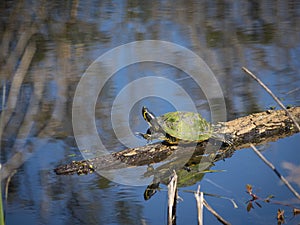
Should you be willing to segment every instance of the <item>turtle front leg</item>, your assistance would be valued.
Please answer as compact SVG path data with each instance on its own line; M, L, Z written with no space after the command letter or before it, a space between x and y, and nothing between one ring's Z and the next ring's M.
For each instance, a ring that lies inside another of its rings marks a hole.
M164 134L157 132L153 132L151 128L149 128L145 134L143 133L137 132L136 135L140 136L147 140L147 142L151 142L151 141L156 139L160 140L164 140L166 139Z
M148 143L152 141L154 139L156 139L152 136L151 132L152 133L150 129L151 128L149 128L146 133L137 132L136 135L140 136L147 140Z
M136 135L140 136L147 140L147 142L153 141L151 140L154 139L150 136L152 135L150 135L146 133L146 134L139 132L137 132Z
M135 135L136 135L143 138L144 139L146 139L148 143L152 141L152 139L151 135L147 134L148 133L145 134L140 132L136 132Z

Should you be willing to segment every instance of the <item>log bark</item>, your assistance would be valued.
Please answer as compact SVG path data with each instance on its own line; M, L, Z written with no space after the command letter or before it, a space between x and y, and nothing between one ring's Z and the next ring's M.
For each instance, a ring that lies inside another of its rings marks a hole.
M207 149L212 149L212 153L216 155L214 160L216 161L231 156L235 150L237 150L249 147L251 143L255 145L259 145L274 141L294 134L299 132L292 120L287 116L285 110L267 110L267 111L256 113L230 121L220 123L219 133L223 133L226 137L230 137L231 145L224 144L214 152L215 143L212 143L207 141L200 143L195 147L195 145L188 145L170 146L163 143L156 143L134 148L127 149L100 157L78 161L74 161L64 165L59 166L54 170L56 174L61 175L79 174L77 175L93 173L98 170L107 169L114 169L123 168L127 166L138 166L147 165L160 162L169 157L180 159L188 152L193 151L193 157L189 160L195 162L195 158L207 153ZM299 124L300 121L300 107L294 107L287 110L294 116L294 117Z

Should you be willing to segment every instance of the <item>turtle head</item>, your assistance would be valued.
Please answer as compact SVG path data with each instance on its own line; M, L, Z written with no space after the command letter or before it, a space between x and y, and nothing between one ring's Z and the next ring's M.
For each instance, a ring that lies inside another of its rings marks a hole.
M142 114L144 119L149 125L149 127L146 133L136 133L137 135L142 137L150 142L150 141L154 139L167 140L167 141L172 140L167 136L171 136L169 135L167 135L159 123L159 121L154 114L145 107L142 107Z
M142 110L142 114L145 121L151 125L152 125L151 121L156 119L155 115L151 112L145 107L143 105Z
M160 132L163 131L163 130L160 125L155 115L145 107L143 107L142 110L142 114L144 119L149 125L151 129L151 134L156 132Z

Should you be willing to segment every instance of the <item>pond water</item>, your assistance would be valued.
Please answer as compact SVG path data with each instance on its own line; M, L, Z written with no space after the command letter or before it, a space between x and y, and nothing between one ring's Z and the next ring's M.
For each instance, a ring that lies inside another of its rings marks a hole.
M210 121L229 120L273 107L277 104L255 81L242 71L243 66L254 72L287 105L299 106L300 98L300 2L295 1L126 1L7 1L0 3L1 97L5 89L5 107L0 106L4 113L1 152L1 162L4 167L1 171L6 224L167 224L167 189L165 185L147 202L143 197L147 182L123 183L122 173L115 177L104 177L96 173L84 176L57 176L53 171L57 166L86 157L91 157L132 147L146 145L146 141L134 136L134 132L145 132L148 126L141 114L141 108L145 105L157 115L176 110L195 109ZM197 212L195 199L191 191L196 191L199 184L204 192L234 199L238 209L227 199L205 196L207 202L224 218L233 224L276 224L277 209L284 209L287 224L300 224L300 216L293 216L292 208L282 204L292 204L299 209L300 203L269 168L259 159L251 149L241 149L225 160L218 162L210 169L223 172L206 173L203 179L192 185L179 188L179 201L177 207L177 224L197 224ZM291 183L296 190L300 193L300 157L298 151L300 138L298 134L258 147L262 152ZM274 200L283 203L278 205L260 201L261 207L255 204L251 211L247 212L247 201L251 198L246 192L246 184L251 184L256 195L263 197L274 195ZM90 116L94 117L96 133L101 139L101 148L95 145L91 137L95 132L84 125ZM135 43L133 48L122 49L128 42L157 40L152 44L145 47ZM204 209L204 224L219 224L214 216ZM93 76L80 93L76 89L84 77ZM198 70L192 60L201 58L211 70L203 66ZM74 104L77 96L80 101L77 109L83 116L74 118ZM111 51L113 57L98 58ZM76 132L84 132L83 139L76 137ZM163 48L156 50L160 43L165 40ZM189 50L197 55L191 56ZM139 59L131 61L135 56Z

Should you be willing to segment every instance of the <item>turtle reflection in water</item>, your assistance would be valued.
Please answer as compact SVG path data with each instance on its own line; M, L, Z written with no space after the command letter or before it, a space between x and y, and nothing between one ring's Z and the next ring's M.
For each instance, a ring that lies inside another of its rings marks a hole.
M208 157L204 159L201 156L201 159L198 158L195 162L190 162L189 167L185 166L182 168L175 171L178 177L177 186L180 187L184 187L193 185L198 182L202 180L203 176L207 173L216 172L221 172L219 171L210 169L214 164ZM150 165L148 169L144 176L147 177L154 176L152 183L148 185L144 193L144 200L149 200L160 188L159 186L161 183L167 186L173 173L169 168L175 166L171 164L175 162L170 162L166 164L159 167L155 169Z
M211 138L230 144L230 142L225 139L223 135L215 132L215 126L206 121L200 114L192 112L188 112L180 111L170 112L157 117L145 107L142 107L142 113L143 117L148 124L149 124L149 128L146 133L137 133L145 139L149 141L156 139L162 140L168 144L175 145L181 142L187 143L196 142L200 142L205 141Z

